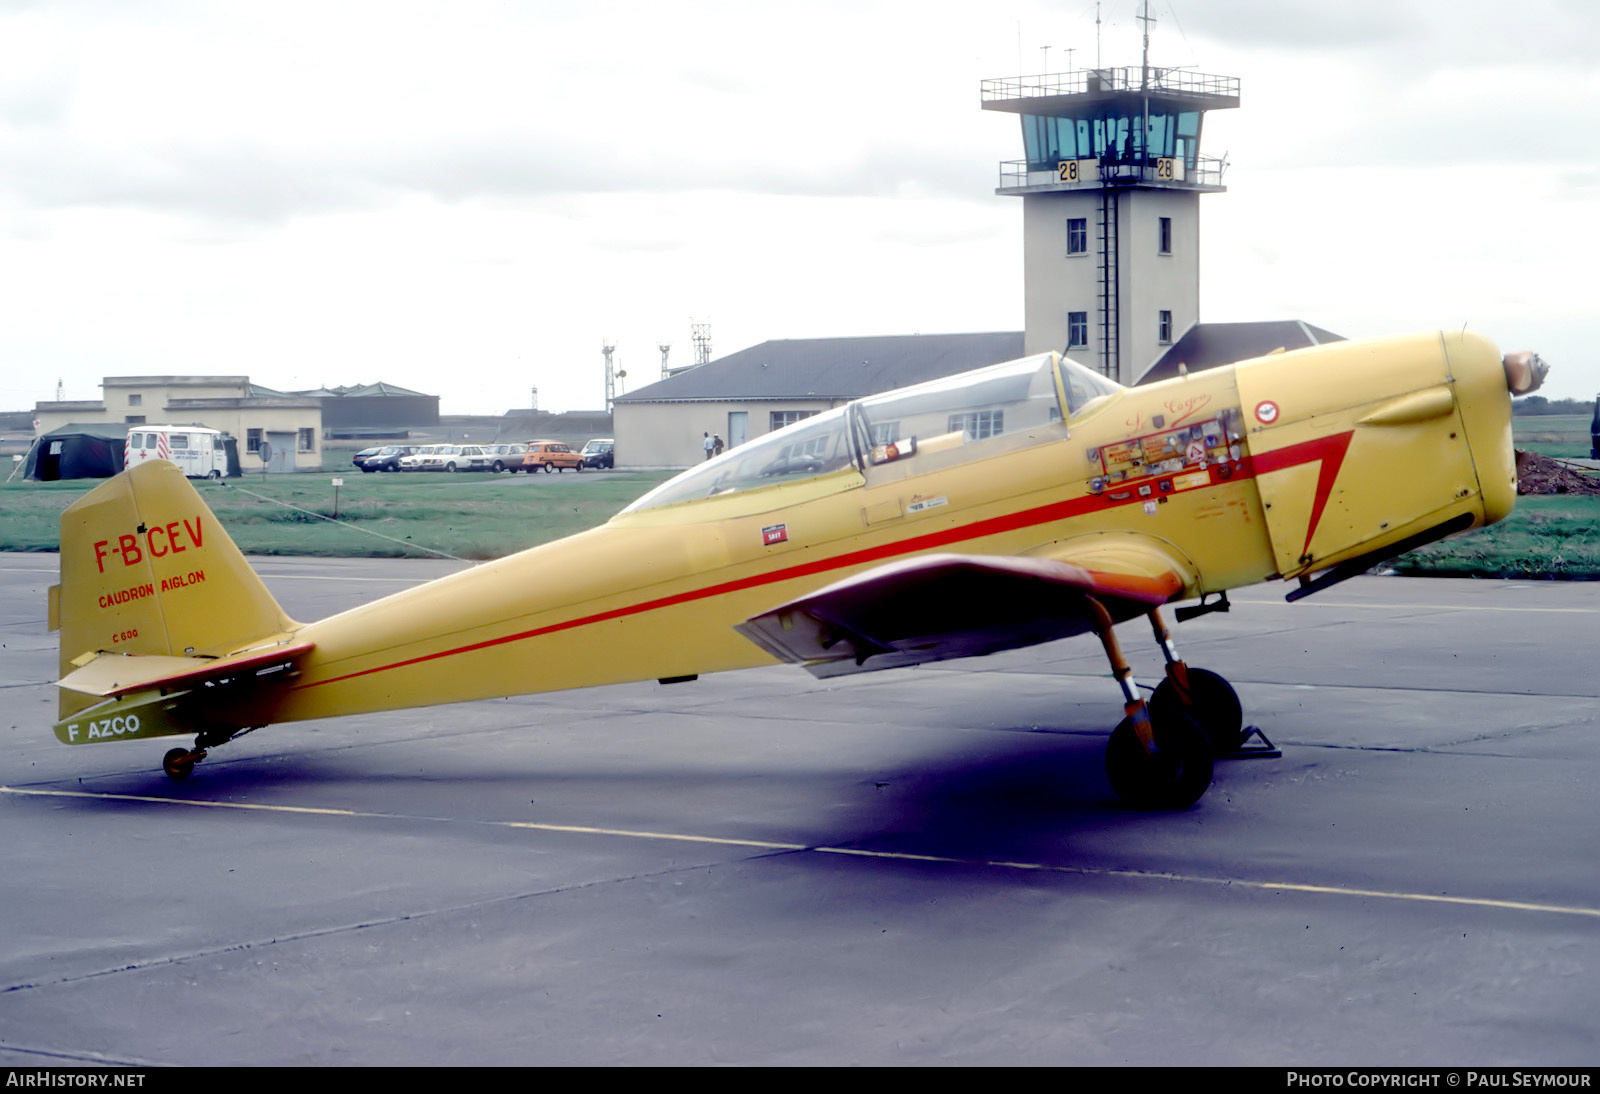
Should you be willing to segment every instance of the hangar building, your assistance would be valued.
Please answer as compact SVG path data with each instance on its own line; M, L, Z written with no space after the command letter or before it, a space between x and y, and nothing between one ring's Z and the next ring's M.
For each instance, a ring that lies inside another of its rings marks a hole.
M1023 356L1023 332L992 332L769 341L678 373L613 400L617 465L632 468L683 467L704 460L704 435L721 435L729 448L853 399Z

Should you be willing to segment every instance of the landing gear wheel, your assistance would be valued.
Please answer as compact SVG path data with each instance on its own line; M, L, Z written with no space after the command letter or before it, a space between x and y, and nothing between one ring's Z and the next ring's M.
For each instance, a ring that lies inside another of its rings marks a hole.
M1199 725L1179 711L1151 720L1159 753L1153 756L1146 752L1133 727L1132 718L1125 718L1112 733L1105 754L1106 772L1113 788L1126 803L1134 808L1174 810L1189 808L1204 794L1212 781L1213 763L1210 742Z
M1213 756L1227 756L1239 750L1245 738L1241 703L1234 688L1220 675L1209 670L1189 668L1187 674L1193 705L1186 708L1178 697L1176 688L1170 679L1164 679L1156 688L1148 704L1151 718L1157 724L1175 714L1185 715L1198 724L1209 740Z
M163 769L169 778L175 781L181 781L187 779L193 773L195 761L190 750L182 748L174 748L166 753L163 760Z

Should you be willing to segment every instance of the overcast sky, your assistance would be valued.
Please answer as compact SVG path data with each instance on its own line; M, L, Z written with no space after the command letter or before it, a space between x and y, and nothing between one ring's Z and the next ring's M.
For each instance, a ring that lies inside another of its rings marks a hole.
M352 0L0 0L0 410L55 398L94 399L106 374L241 373L275 389L387 381L441 395L445 413L493 413L527 405L536 384L543 410L602 406L602 342L614 342L628 391L659 377L661 341L678 365L692 361L691 322L710 322L717 357L770 338L1022 329L1021 200L994 195L1000 161L1022 155L1016 117L978 109L980 80L1096 62L1095 4L981 0L605 3ZM1227 193L1202 198L1202 319L1301 318L1355 338L1466 324L1510 348L1536 348L1555 367L1546 394L1591 397L1600 387L1600 358L1591 347L1600 247L1600 7L1589 0L1192 0L1155 0L1152 62L1240 77L1242 108L1209 114L1202 151L1228 157ZM1099 50L1104 65L1138 64L1136 0L1105 0Z

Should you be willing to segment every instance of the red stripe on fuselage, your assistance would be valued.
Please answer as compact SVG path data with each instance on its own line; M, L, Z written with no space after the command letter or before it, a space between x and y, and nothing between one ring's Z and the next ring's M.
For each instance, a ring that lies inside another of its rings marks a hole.
M1173 495L1112 499L1106 494L1091 494L960 526L662 597L325 679L296 685L295 690L311 688L492 647L735 592L842 569L1053 522L1093 512L1141 503ZM1214 467L1208 469L1211 486L1248 480L1257 473L1248 456L1235 465L1235 472L1224 480ZM1315 447L1316 441L1267 454L1274 458L1272 470L1323 457L1320 449L1302 454L1299 458L1277 459L1285 454ZM1319 479L1319 503L1314 513L1319 515L1326 496ZM1339 449L1340 459L1351 435L1345 433ZM1332 476L1327 474L1324 460L1324 472L1331 490Z

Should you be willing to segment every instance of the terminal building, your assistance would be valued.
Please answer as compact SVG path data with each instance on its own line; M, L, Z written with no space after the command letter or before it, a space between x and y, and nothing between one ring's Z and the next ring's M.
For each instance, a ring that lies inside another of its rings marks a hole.
M35 408L35 434L41 436L67 425L118 427L125 433L128 425L196 425L220 430L237 439L246 468L261 466L253 457L265 442L274 459L267 470L281 472L321 470L322 405L319 399L280 392L255 385L244 375L105 376L102 400L42 401Z
M83 427L98 435L137 425L196 425L221 430L236 439L245 468L255 470L264 446L270 457L264 469L270 472L319 471L322 467L322 441L327 438L405 438L410 430L437 428L439 397L384 383L296 392L278 391L253 382L245 375L146 375L103 377L103 399L39 402L33 411L36 438L70 425Z

